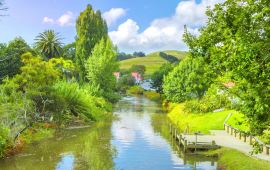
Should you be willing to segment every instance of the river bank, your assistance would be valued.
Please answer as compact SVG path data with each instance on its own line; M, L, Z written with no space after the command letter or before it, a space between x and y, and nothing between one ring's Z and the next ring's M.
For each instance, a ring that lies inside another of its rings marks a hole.
M217 167L217 159L215 158L204 156L185 155L175 144L170 138L167 123L166 115L163 111L160 103L153 101L141 96L134 97L125 97L116 104L113 113L119 118L112 121L98 122L92 124L91 127L87 127L80 129L75 128L56 131L54 136L40 141L28 144L24 147L20 153L7 159L0 160L0 167L6 170L21 169L29 169L30 166L33 169L58 169L56 170L83 169L105 170L114 169L158 169L165 170L179 168L183 168L189 170L198 168L208 170L215 170Z
M230 125L235 125L239 117L239 115L236 111L230 110L219 111L210 113L202 113L204 114L196 113L189 113L185 112L184 108L184 104L168 104L167 102L168 117L173 124L178 127L179 131L191 134L195 132L199 132L205 134L209 134L213 135L215 133L221 133L224 135L220 135L215 138L215 136L210 136L211 140L215 140L218 145L223 146L221 149L219 149L207 152L198 153L209 156L214 156L218 158L218 168L221 169L237 170L256 169L270 169L270 162L258 159L251 157L249 152L252 151L252 147L248 144L243 144L237 139L232 136L228 135L224 130L224 122L230 113L236 114L230 119L226 121L232 124ZM238 151L241 149L240 145L245 145L241 151ZM270 157L265 159L270 160ZM245 147L248 149L250 150L246 150Z

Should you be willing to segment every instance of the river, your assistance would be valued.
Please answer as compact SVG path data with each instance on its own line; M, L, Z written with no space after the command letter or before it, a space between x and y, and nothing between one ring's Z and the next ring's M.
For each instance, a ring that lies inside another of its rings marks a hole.
M169 135L166 116L163 112L159 104L142 97L124 97L121 101L116 104L113 113L119 117L111 122L104 122L94 123L90 128L60 130L56 132L55 137L36 142L26 145L20 153L12 157L0 161L0 169L7 170L69 170L73 169L77 170L108 170L112 169L119 170L167 170L176 169L191 170L195 169L200 170L215 170L217 166L216 159L193 155L183 153L176 145Z

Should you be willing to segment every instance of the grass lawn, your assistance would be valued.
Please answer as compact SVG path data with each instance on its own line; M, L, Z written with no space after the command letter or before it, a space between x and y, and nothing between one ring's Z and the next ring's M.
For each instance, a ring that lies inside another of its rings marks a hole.
M120 64L120 69L128 69L133 65L143 65L146 67L146 71L145 76L148 77L152 74L157 70L159 69L162 64L167 63L169 62L161 57L160 58L159 52L155 52L155 53L148 54L147 56L143 57L139 57L131 59L121 61ZM164 52L173 55L179 59L183 59L186 54L185 52L175 51L166 51Z
M182 131L184 131L188 128L190 133L200 131L200 132L205 134L209 134L209 130L223 130L224 128L224 122L229 114L232 113L238 113L235 111L231 110L227 110L219 112L214 112L206 113L200 114L202 113L185 113L184 110L184 103L180 103L182 104L174 104L174 106L171 110L168 115L169 119Z
M211 151L206 152L208 153L204 153L209 156L217 156L219 157L218 166L219 169L234 170L269 170L270 168L270 162L265 161L256 159L248 156L236 150L227 148L222 148L217 150Z

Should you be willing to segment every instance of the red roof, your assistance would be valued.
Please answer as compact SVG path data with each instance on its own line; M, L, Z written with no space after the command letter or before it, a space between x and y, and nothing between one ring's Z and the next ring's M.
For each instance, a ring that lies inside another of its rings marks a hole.
M231 88L235 86L235 83L233 82L226 82L228 83L223 83L224 86L228 88Z

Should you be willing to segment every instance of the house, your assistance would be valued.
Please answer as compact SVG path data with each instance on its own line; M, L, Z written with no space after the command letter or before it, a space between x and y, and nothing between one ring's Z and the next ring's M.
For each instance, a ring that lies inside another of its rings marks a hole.
M132 72L131 75L135 80L136 85L137 84L140 84L142 81L143 80L141 75L137 72Z
M113 74L117 80L118 81L120 77L121 73L120 75L120 72L114 72Z

